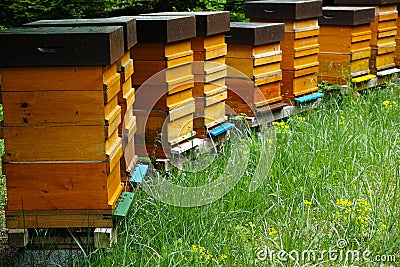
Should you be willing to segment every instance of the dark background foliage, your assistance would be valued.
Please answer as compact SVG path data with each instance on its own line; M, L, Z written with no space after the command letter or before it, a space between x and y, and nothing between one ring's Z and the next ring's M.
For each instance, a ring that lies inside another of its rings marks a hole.
M232 21L240 21L244 20L244 2L247 0L2 0L0 3L0 28L17 27L25 23L41 19L55 19L78 18L93 18L126 15L134 15L142 13L165 11L188 11L211 10L226 10L231 11L231 17Z

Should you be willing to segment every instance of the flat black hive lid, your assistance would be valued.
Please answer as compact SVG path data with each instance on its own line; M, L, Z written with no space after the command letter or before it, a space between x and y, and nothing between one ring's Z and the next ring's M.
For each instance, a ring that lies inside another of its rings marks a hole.
M22 66L26 67L41 66L103 66L112 64L124 55L124 43L123 28L120 26L100 26L96 27L51 27L29 28L22 28L0 31L0 67L18 67Z
M322 14L322 0L264 0L262 1L250 1L245 3L245 13L246 17L253 19L260 19L283 20L298 20L312 18L319 18Z
M395 4L400 3L400 0L334 0L334 4L337 5L380 5Z
M230 15L230 11L201 11L199 12L162 12L156 13L142 14L140 15L147 16L195 16L196 22L196 36L208 36L216 34L220 34L229 31Z
M329 6L331 7L323 7L323 15L319 19L319 25L344 25L353 26L371 23L374 21L375 9L374 7L335 7Z
M231 28L230 32L226 34L226 42L229 44L257 45L259 45L278 42L284 39L284 23L259 23L237 22L230 22L230 28Z
M132 17L113 17L109 18L85 19L74 19L52 20L41 20L29 23L22 25L25 27L62 27L69 26L67 27L84 26L122 26L124 30L125 44L125 50L128 50L132 47L137 43L136 26L136 20Z
M196 36L196 24L194 16L151 16L140 15L136 16L132 16L136 19L137 30L137 34L138 42L143 43L168 43L175 42L192 38Z

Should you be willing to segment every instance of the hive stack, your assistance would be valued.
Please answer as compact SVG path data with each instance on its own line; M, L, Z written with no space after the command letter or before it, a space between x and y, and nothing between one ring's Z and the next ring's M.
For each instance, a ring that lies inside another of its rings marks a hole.
M400 30L397 31L396 39L396 43L395 60L395 65L396 67L400 67ZM399 29L400 27L400 18L398 15L396 26L397 24L397 29ZM397 5L397 9L399 12L400 8L400 4Z
M132 176L137 159L135 152L134 137L136 130L136 118L133 114L133 105L135 98L135 91L132 85L132 81L131 77L134 71L133 61L130 57L130 49L137 43L136 26L136 20L131 17L112 17L114 18L91 19L77 19L55 20L42 20L25 24L24 27L71 27L94 26L122 26L124 31L124 56L116 61L117 71L120 75L120 89L118 93L118 105L121 106L121 110L122 120L117 120L113 123L119 123L118 130L119 136L123 138L123 156L120 161L121 163L121 177L123 182L127 181L128 177Z
M317 0L294 0L290 1L278 0L254 1L246 2L245 9L245 15L255 22L283 22L285 25L285 39L281 41L282 59L281 64L282 72L282 85L281 89L283 100L289 104L293 105L297 97L312 93L317 91L317 73L319 70L318 56L319 50L318 38L319 32L318 19L322 14L322 2Z
M375 6L375 20L371 24L372 35L370 44L371 48L370 71L372 74L376 74L377 72L391 68L395 66L394 61L396 46L397 25L396 25L398 16L397 7L398 0L355 0L351 1L345 0L335 0L335 5L354 5Z
M6 208L6 224L9 229L25 228L112 227L111 214L123 189L120 179L120 159L122 155L122 141L118 134L118 125L121 120L121 108L118 104L118 93L120 89L120 75L117 71L116 61L124 55L124 43L123 28L118 26L107 27L53 28L31 28L8 30L0 33L0 52L3 56L1 61L2 95L4 114L4 122L3 133L5 141L5 154L3 160L3 171L6 176L8 201Z
M370 27L370 23L374 21L374 7L323 7L323 16L319 19L320 31L319 39L320 49L319 59L320 67L320 71L318 76L319 82L326 82L330 84L346 84L353 78L369 74L369 64L371 53L370 41L372 34Z
M194 85L194 77L192 73L193 52L191 48L191 38L195 37L195 16L135 16L137 24L138 43L131 51L131 55L134 59L135 71L133 75L133 84L136 89L136 100L134 104L134 114L137 119L137 132L135 137L136 151L139 156L147 156L161 158L169 157L171 148L176 145L194 136L193 125L193 115L195 108L192 92Z
M280 102L282 101L280 84L282 79L282 71L280 65L282 58L282 52L280 48L280 42L284 37L284 23L254 23L232 22L230 26L231 30L227 35L226 40L228 44L228 54L226 59L227 65L238 70L250 79L247 80L239 75L232 77L232 71L229 72L230 76L226 79L229 90L227 104L235 113L244 114L251 117L256 116L256 112L268 109L275 106L281 106Z
M167 12L144 14L147 16L177 16L195 16L196 24L196 37L191 40L191 48L194 54L193 72L195 80L195 84L193 90L193 96L195 99L195 111L193 125L196 132L196 137L203 138L207 137L207 132L211 129L221 124L226 120L225 111L225 100L227 97L227 89L225 85L225 78L227 74L227 68L225 64L225 57L227 53L227 46L225 42L225 32L229 31L230 13L227 11L205 11L201 12Z

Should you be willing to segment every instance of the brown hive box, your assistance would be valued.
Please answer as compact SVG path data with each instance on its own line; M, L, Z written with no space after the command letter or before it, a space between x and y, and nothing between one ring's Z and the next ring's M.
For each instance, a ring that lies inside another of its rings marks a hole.
M101 66L110 65L122 57L124 53L123 28L116 26L106 26L102 27L66 27L61 29L57 27L26 28L5 30L1 32L0 37L1 47L0 45L1 61L1 67L28 67L33 66L37 67L42 66Z
M205 93L205 88L216 84L220 84L222 79L226 76L225 56L227 52L227 46L225 42L224 33L229 31L229 26L230 16L228 11L202 11L200 12L166 12L143 14L143 16L194 16L196 23L196 37L191 38L191 49L193 52L193 61L204 61L204 63L192 65L192 71L195 80L193 94L194 97L208 98L211 95ZM207 125L217 124L222 121L225 115L224 99L220 98L220 102L210 106L202 106L205 102L209 103L211 101L197 99L195 107L194 129L197 134L196 136L201 138L206 137ZM225 84L221 84L218 90L226 90ZM214 114L211 117L206 114ZM215 123L211 122L213 119Z
M302 20L310 18L316 18L322 15L322 1L318 0L293 0L289 1L283 0L265 0L263 1L250 1L245 3L245 16L254 19L262 19L267 18L273 20Z
M4 114L4 126L5 150L3 171L7 178L7 187L8 201L6 209L6 223L8 228L83 227L104 227L112 225L111 213L123 188L120 182L120 173L119 162L122 155L122 140L118 136L118 125L121 121L121 108L118 104L118 93L120 89L120 76L117 72L116 61L124 55L123 27L108 27L54 28L31 28L8 30L0 34L3 45L1 49L13 52L3 54L0 66L0 74L2 78L2 95ZM93 217L88 219L89 213Z
M156 154L161 157L168 157L168 153L159 153L159 150L153 148L162 132L166 144L173 145L177 142L184 141L192 136L193 125L194 100L192 96L192 89L194 85L194 77L192 73L193 52L191 48L191 38L195 37L195 30L196 26L194 16L134 16L137 22L138 44L132 48L131 53L135 66L135 72L132 77L133 83L136 88L136 100L134 106L134 113L137 117L137 134L134 139L138 155L149 156ZM148 78L161 71L157 77L148 82ZM180 108L189 105L193 108Z
M301 82L306 80L314 81L319 68L318 56L319 52L319 44L318 40L319 30L318 19L322 14L322 1L312 0L295 0L291 1L275 0L269 0L265 1L251 1L246 3L245 10L246 16L255 22L283 22L285 25L285 38L281 42L282 57L281 66L283 74L282 78L281 91L283 99L290 104L294 104L294 97L314 92L318 89L314 82Z
M131 17L113 17L109 18L87 19L73 19L51 20L41 20L29 23L24 24L23 27L62 27L60 26L69 27L74 27L97 26L122 26L124 34L124 47L126 51L133 47L137 43L136 26L136 20Z
M399 3L399 0L334 0L334 4L337 5L386 5L395 4Z
M369 73L369 61L371 54L370 42L372 34L370 27L370 23L374 21L375 8L371 7L323 7L323 16L319 19L320 29L319 41L320 47L319 61L320 65L319 76L319 80L334 84L346 84L348 79L367 74Z
M346 26L352 26L368 24L374 21L375 11L373 7L333 7L323 7L323 13L319 20L319 25L333 25L337 26L341 25Z
M226 61L229 66L238 70L251 79L254 88L250 88L250 82L239 81L241 77L227 77L228 90L230 86L237 88L233 91L229 91L227 103L236 113L244 113L250 116L255 115L251 107L260 108L269 103L273 103L281 100L280 89L280 84L282 77L282 72L280 66L282 58L282 53L280 49L280 42L284 37L284 23L251 23L231 22L231 31L227 33L226 38L228 45L228 53ZM243 83L243 86L238 85Z
M121 115L123 119L119 124L118 129L119 134L125 138L129 137L134 138L135 122L135 118L133 114L132 107L134 100L134 95L135 91L132 87L132 81L131 77L134 71L133 61L130 57L130 49L137 43L136 24L136 20L131 17L113 17L111 18L85 19L42 20L29 23L22 25L25 27L73 27L96 26L122 26L124 34L124 48L125 52L123 56L116 61L118 72L121 78L120 85L120 90L118 94L118 103L121 107ZM130 153L124 153L121 163L122 176L126 177L127 171L131 171L134 166L135 158L134 153L131 153L134 149L133 140L124 140L125 145L124 150ZM130 166L126 166L126 162L129 162Z

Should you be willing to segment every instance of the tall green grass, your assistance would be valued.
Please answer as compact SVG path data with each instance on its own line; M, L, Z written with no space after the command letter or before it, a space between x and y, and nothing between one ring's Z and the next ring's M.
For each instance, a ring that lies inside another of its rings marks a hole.
M313 251L317 253L333 250L344 253L355 250L362 252L367 251L370 258L376 255L396 255L395 262L387 262L382 266L398 266L400 243L400 209L399 205L400 155L400 90L390 83L385 91L379 88L360 94L345 94L333 99L326 99L317 109L291 117L285 121L274 123L277 134L277 140L275 158L268 175L261 186L254 192L249 192L249 185L255 174L261 147L255 133L250 143L250 159L244 176L231 192L212 204L191 208L176 207L161 203L140 190L136 192L136 200L129 217L118 225L118 242L109 249L89 252L81 266L351 266L379 266L378 262L368 263L364 259L348 258L338 255L337 260L331 260L326 255L321 259L301 259L297 262L286 255L283 260L275 253L269 257L264 253L272 250L276 251L296 252ZM230 155L228 146L226 153L221 155L209 168L195 174L191 173L169 174L171 181L184 186L202 185L214 180L225 166Z
M305 259L298 262L291 260L283 261L277 256L262 258L261 250L278 250L303 252L309 250L319 251L336 249L345 253L349 250L370 251L369 258L376 255L397 255L400 247L400 210L399 206L400 154L400 94L396 86L390 84L386 90L378 89L355 95L349 94L325 101L315 110L289 118L286 122L275 123L277 134L277 144L275 158L271 169L262 186L251 194L247 188L253 177L260 147L255 140L251 146L252 156L244 176L233 190L221 199L211 204L193 208L183 208L166 205L138 190L135 205L128 219L119 226L119 241L108 250L99 250L92 253L90 263L94 266L339 266L344 265L377 266L377 263L368 263L363 259L339 257L335 262L325 256L322 260ZM219 163L210 170L195 174L181 174L172 178L175 183L190 185L190 179L207 181L217 172ZM397 263L385 263L394 267L400 260L397 256Z

